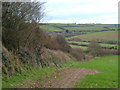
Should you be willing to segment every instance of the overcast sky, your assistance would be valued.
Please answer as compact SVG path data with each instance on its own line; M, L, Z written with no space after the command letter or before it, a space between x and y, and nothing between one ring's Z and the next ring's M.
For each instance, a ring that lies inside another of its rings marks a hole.
M76 23L74 22L79 23L95 23L110 24L114 24L118 23L118 4L119 0L41 0L47 2L44 6L45 8L45 14L46 14L43 20L43 22L50 23Z

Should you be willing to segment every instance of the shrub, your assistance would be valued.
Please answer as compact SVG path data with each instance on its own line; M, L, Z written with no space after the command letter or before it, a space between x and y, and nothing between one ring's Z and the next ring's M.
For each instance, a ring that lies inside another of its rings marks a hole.
M103 54L103 50L101 46L97 43L93 41L93 42L90 43L88 47L88 50L89 54L93 56L94 57L98 56L102 56Z
M72 48L70 52L70 54L78 60L78 61L85 60L85 56L83 50L79 48Z
M46 35L45 43L45 47L50 49L59 50L66 52L70 52L71 48L66 41L63 36L60 35L52 36L51 37Z
M59 46L58 47L59 49L66 52L70 52L71 47L69 46L65 39L62 35L58 35L54 38L56 38L56 42L57 42Z
M103 52L104 56L107 55L119 55L119 54L118 50L112 49L103 49Z

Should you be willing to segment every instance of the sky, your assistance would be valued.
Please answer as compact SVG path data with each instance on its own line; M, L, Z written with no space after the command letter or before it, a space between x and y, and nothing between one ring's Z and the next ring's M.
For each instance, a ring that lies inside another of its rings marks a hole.
M119 0L40 0L46 2L45 6L44 4L45 12L44 10L45 14L45 15L42 21L42 22L49 23L93 23L110 24L117 24L118 22L118 4Z

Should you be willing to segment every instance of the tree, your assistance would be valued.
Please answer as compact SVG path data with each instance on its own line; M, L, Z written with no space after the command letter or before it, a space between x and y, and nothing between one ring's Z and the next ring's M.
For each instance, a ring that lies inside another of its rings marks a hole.
M43 12L42 5L45 3L41 2L3 2L2 5L2 25L3 29L2 34L2 40L5 47L9 50L14 50L19 49L22 44L26 45L26 42L29 42L30 38L32 39L32 34L36 32L37 30L35 31L36 27L37 29L38 24L42 18L44 14Z
M42 52L43 54L43 49L42 49L44 45L44 32L40 29L39 28L39 23L44 15L42 7L44 3L45 2L3 2L2 5L2 24L3 28L2 35L2 44L10 51L12 51L20 57L23 62L25 61L25 63L33 64L37 63L38 64L44 64L44 62L41 57Z

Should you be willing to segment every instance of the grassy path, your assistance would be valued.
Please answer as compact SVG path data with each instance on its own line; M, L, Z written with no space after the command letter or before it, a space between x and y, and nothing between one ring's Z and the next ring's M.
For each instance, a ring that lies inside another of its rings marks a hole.
M78 62L72 61L65 65L61 68L52 67L48 68L45 68L41 70L37 70L33 73L25 73L21 75L16 75L12 77L8 80L9 79L4 78L3 82L3 86L8 88L9 87L30 87L32 88L37 87L41 88L43 87L56 88L54 87L61 88L69 88L73 87L82 88L117 88L118 86L118 56L108 56L104 57L99 57L95 58L92 60L84 62Z
M69 62L69 64L65 67L70 67L72 68L67 68L55 71L52 76L54 77L50 80L46 80L46 82L42 83L38 80L35 84L30 86L30 87L35 88L33 87L44 88L75 88L73 87L82 88L117 88L118 86L118 56L108 56L104 57L98 57L90 61L84 62L78 62L72 61L74 62ZM47 77L49 77L48 75Z
M52 73L52 75L43 76L42 78L38 80L33 84L28 87L31 88L74 88L76 81L77 81L89 74L93 74L92 75L100 72L97 71L83 68L75 69L77 68L64 68L66 69L57 70ZM52 79L47 80L43 83L42 84L41 79L43 81L45 78L49 78L50 76Z

